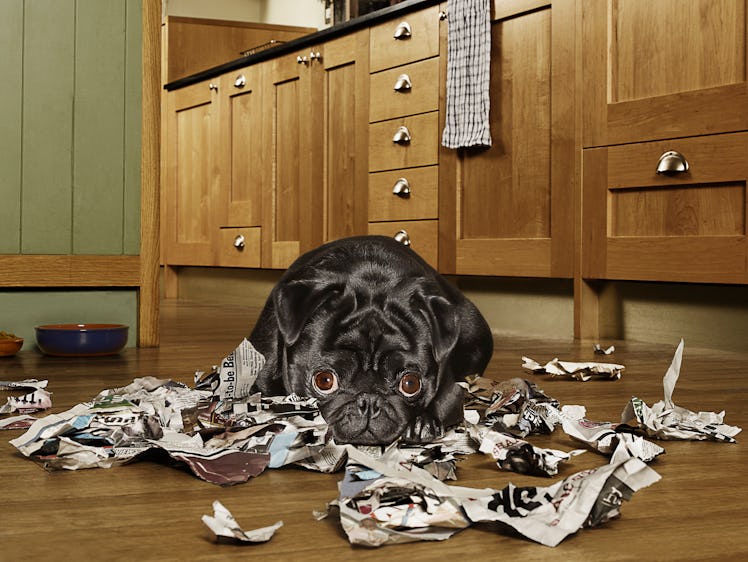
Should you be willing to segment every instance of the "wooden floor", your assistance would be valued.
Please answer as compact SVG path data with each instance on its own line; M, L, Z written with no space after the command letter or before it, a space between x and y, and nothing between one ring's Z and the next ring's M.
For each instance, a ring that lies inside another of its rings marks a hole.
M258 560L490 560L643 560L748 560L748 434L738 435L738 444L703 442L661 442L668 452L652 465L663 476L660 482L637 493L622 509L622 517L600 528L579 532L552 550L490 525L475 526L442 543L417 543L372 549L350 547L335 517L317 522L311 513L336 497L339 474L323 475L295 468L270 470L246 484L222 489L168 466L143 462L117 468L48 473L7 444L19 431L0 432L0 560L47 558L55 560L221 560L250 556ZM0 358L0 379L48 378L55 412L65 410L107 388L124 385L137 376L152 375L191 383L194 370L208 367L232 350L249 330L259 311L252 309L171 301L162 304L160 349L131 349L114 358L76 359L48 358L31 349L13 358ZM590 419L615 421L632 394L651 404L662 398L662 379L678 341L669 346L616 342L617 350L612 359L627 366L621 381L569 382L524 373L520 367L522 354L543 362L556 357L574 360L601 360L591 352L591 343L511 338L499 340L487 375L499 379L525 375L563 404L586 404ZM675 403L694 410L727 411L726 423L748 428L748 356L692 349L686 344L680 380L674 394ZM283 520L285 524L268 544L250 546L218 545L200 519L218 498L247 530ZM460 465L456 485L501 488L511 481L518 485L548 485L554 481L498 471L490 458L475 454ZM560 477L607 462L605 458L589 451L562 467ZM532 439L535 444L568 450L579 447L558 430L553 436Z

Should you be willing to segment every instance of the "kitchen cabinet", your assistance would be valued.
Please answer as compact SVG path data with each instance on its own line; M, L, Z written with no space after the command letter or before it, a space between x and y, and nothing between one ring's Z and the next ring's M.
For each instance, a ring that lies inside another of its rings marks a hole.
M490 120L492 146L454 150L442 148L439 159L439 262L441 271L462 274L572 278L574 272L575 152L574 4L570 2L515 2L495 2L492 10L490 80Z
M748 60L746 40L746 1L722 0L705 3L668 0L646 3L632 1L598 2L592 0L581 3L582 71L583 176L580 302L576 308L590 308L592 313L581 311L577 333L594 336L598 331L596 283L600 280L635 280L722 283L748 283L748 246L746 242L746 199L748 139Z

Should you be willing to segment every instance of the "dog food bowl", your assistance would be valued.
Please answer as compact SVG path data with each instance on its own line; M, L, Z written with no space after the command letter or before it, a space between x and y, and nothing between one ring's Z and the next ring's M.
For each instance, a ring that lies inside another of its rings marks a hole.
M121 324L92 324L56 324L40 325L35 328L37 345L44 354L54 356L84 357L114 355L120 352L126 345L128 338L128 326Z
M0 357L5 357L14 356L21 348L24 342L23 338L18 337L13 334L11 334L4 332L0 332Z

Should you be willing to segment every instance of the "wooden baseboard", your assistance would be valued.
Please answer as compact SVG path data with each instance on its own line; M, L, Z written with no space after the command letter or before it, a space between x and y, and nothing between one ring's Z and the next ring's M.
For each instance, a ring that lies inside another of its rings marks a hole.
M140 274L140 256L80 255L14 255L0 255L0 287L139 287L141 283Z

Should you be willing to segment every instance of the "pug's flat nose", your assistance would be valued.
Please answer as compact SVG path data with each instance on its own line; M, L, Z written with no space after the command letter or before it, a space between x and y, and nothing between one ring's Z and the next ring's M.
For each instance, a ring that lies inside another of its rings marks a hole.
M357 399L357 405L362 416L366 416L370 418L376 418L380 413L380 408L378 402L375 398L364 396L359 396Z

